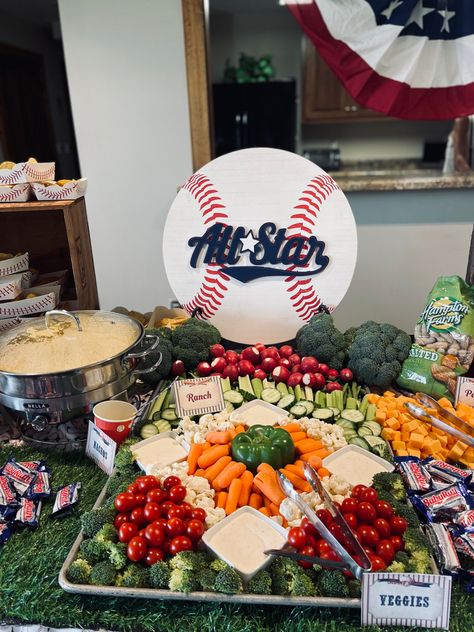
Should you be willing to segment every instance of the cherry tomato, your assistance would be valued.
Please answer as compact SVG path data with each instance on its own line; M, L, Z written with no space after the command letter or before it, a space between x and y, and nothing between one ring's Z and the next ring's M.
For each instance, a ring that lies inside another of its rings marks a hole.
M376 530L372 526L366 525L362 525L358 527L357 532L360 535L362 544L373 549L376 547L380 540L380 538Z
M371 503L362 501L358 506L356 514L360 522L367 524L372 524L374 520L375 520L377 516L376 511L374 507Z
M145 528L145 538L150 546L154 547L161 546L164 542L166 538L165 527L164 527L156 522L153 522Z
M288 544L298 550L299 550L306 546L307 535L305 530L301 527L291 527L288 533Z
M142 507L137 507L133 509L130 515L130 522L136 524L138 528L145 527L148 522L146 516Z
M159 488L160 484L159 480L154 476L148 475L149 476L140 477L137 481L140 492L145 494L152 489Z
M128 492L134 495L139 493L138 483L136 481L128 486L127 491Z
M119 528L118 535L119 541L123 543L127 543L134 537L138 535L139 531L138 527L135 523L127 522L123 522Z
M204 525L200 520L192 519L187 522L186 528L186 535L194 542L200 540L204 532Z
M374 503L378 500L378 496L377 492L374 488L370 487L367 488L361 491L360 496L360 501L369 502L373 504Z
M184 499L186 495L186 488L182 485L175 485L169 489L168 494L169 499L176 504L181 503Z
M162 509L158 503L150 502L145 505L144 510L144 515L148 523L153 522L162 516Z
M144 507L147 501L147 500L144 494L140 493L136 493L138 494L134 494L135 498L135 506L138 507Z
M166 501L162 502L160 506L161 506L162 512L164 516L167 516L168 511L170 507L174 506L174 502L173 504L172 501L168 500L164 500Z
M147 566L151 566L156 563L164 560L164 554L163 550L159 548L154 547L149 549L145 558L145 563Z
M373 526L379 535L381 539L389 538L391 534L391 531L389 523L386 519L378 518L373 522Z
M120 525L124 523L125 522L129 522L130 520L130 514L128 513L118 513L114 520L114 527L119 530Z
M303 517L300 523L300 527L304 529L307 535L311 535L317 538L320 538L320 535L315 526L311 523L309 521L306 517Z
M316 549L318 553L318 556L321 557L323 553L327 552L332 549L328 542L323 539L321 539L317 542L317 546Z
M386 569L386 565L384 561L381 557L374 555L373 554L370 560L371 562L371 572L374 572L383 571Z
M180 535L184 534L186 530L186 525L184 521L179 518L175 517L171 518L167 521L166 528L166 532L169 538L173 538Z
M166 478L165 478L163 482L162 486L165 491L169 491L170 489L176 485L181 485L181 481L178 477L174 476L170 476Z
M140 537L145 538L145 528L144 528L140 529L140 530L138 534Z
M181 505L174 505L168 508L167 515L168 519L173 517L182 519L183 521L186 517L186 508Z
M393 535L389 538L394 547L395 551L396 552L404 550L404 542L401 536L397 535Z
M379 542L376 548L376 554L383 559L383 560L388 566L392 562L395 554L395 550L392 542L388 539L384 539Z
M314 556L315 556L315 551L313 547L309 546L303 546L305 547L301 548L299 552L303 555ZM307 569L312 567L313 566L312 562L300 560L298 560L298 564L302 567Z
M325 509L320 509L316 511L316 514L323 524L328 527L333 521L333 517L329 511Z
M189 537L182 535L178 535L172 539L169 545L169 551L172 555L176 555L179 551L192 550L193 547L192 542Z
M163 490L159 488L154 488L147 493L146 498L146 502L153 502L159 504L163 502L168 499L167 493Z
M391 505L386 501L381 500L377 500L373 503L376 510L377 517L383 518L388 521L393 515L393 509Z
M350 528L353 530L357 529L358 523L358 521L356 515L352 513L345 513L344 518Z
M361 492L365 489L366 489L366 486L361 484L357 484L352 490L351 495L353 498L360 499Z
M403 535L408 526L407 522L404 518L397 516L392 516L389 522L392 534L395 535Z
M185 502L184 501L181 505L185 510L185 519L189 520L193 518L192 516L193 508L189 503ZM203 520L201 520L199 521L203 522ZM199 520L199 518L195 518L197 519Z
M341 561L340 557L337 554L331 547L329 550L322 553L320 557L323 559L327 559L333 561Z
M137 562L145 558L148 548L146 542L144 538L140 536L135 536L129 541L127 549L127 555L130 560L134 562Z
M317 544L317 540L315 536L311 535L306 535L306 545L308 546L312 546L316 551Z
M345 498L342 503L341 507L341 511L343 515L348 514L355 514L357 510L359 502L355 499L357 498Z
M330 524L328 528L329 530L339 542L342 542L344 536L343 532L341 528L337 523L334 522Z
M201 521L204 522L206 518L206 513L204 509L200 508L193 508L191 513L191 517L192 519L196 519Z
M166 531L167 519L163 518L160 518L151 523L157 525L162 526L166 533Z
M136 505L135 496L130 493L127 492L118 494L114 501L114 505L118 512L128 512L132 510Z
M353 535L357 541L361 544L361 537L357 530L352 530Z

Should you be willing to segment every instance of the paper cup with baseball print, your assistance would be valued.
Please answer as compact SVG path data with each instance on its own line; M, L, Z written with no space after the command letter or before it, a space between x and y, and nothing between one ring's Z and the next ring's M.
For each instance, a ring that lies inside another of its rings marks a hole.
M118 400L108 400L95 405L93 409L94 421L97 426L108 436L115 441L118 445L127 438L131 430L134 418L138 410L130 403Z

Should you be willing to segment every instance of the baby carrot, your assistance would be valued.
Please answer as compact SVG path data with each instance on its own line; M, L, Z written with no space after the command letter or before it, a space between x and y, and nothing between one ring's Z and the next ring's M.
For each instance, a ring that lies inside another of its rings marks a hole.
M296 488L302 491L306 492L310 492L312 488L308 482L304 479L290 471L286 469L279 470L291 481Z
M226 505L228 494L227 492L223 491L222 491L217 494L217 507L220 508L224 509Z
M279 515L279 507L273 503L270 503L270 505L268 508L270 511L272 516L276 516Z
M253 484L253 475L250 471L246 470L242 475L240 480L242 481L242 486L240 494L238 501L238 506L240 507L244 506L248 504L252 486Z
M306 433L301 431L302 432L298 432L290 433L290 435L294 443L306 439L307 437Z
M234 436L240 433L245 432L245 427L241 424L235 426L234 431L235 435Z
M318 474L320 478L323 478L331 475L330 471L327 468L323 467L320 467L317 471Z
M230 456L222 456L218 461L208 468L204 470L202 476L204 477L211 483L222 471L232 460Z
M311 453L309 453L307 462L316 470L318 470L321 466L322 468L322 460L319 456L315 455L311 455Z
M263 496L263 500L264 506L265 507L270 510L271 504L272 504L270 500L265 496Z
M204 472L206 472L202 469L197 469L194 474L195 476L199 476L204 477Z
M198 459L198 466L203 469L206 469L213 464L219 459L223 456L227 456L230 450L228 445L215 445L204 451Z
M293 464L289 464L287 465L286 465L283 471L284 474L286 470L287 471L291 472L294 474L304 479L305 477L303 467L299 467Z
M272 470L272 474L265 472L259 472L254 478L254 484L261 493L277 505L279 505L285 497L277 479L276 472Z
M257 468L257 472L267 472L270 474L271 474L275 471L274 470L268 463L262 462Z
M262 497L260 493L252 493L249 498L248 505L256 509L261 509L259 508L263 506L263 501Z
M312 438L308 438L302 440L295 443L295 448L298 454L303 454L317 450L323 447L322 441L313 439Z
M226 516L232 513L236 510L242 487L242 480L239 478L234 478L230 484L227 498L225 508Z
M331 453L325 448L320 448L320 449L310 452L301 455L301 460L305 462L309 462L313 457L318 457L322 459L329 455Z
M271 517L271 514L270 510L266 507L262 507L257 511L259 511L263 514L268 517Z
M294 432L298 432L301 431L301 427L298 423L292 422L293 423L289 423L283 426L280 427L290 433Z
M242 463L232 461L226 466L220 474L216 477L212 483L212 487L217 491L228 488L234 478L239 478L243 473L246 469L246 466Z
M188 467L188 474L191 475L195 474L197 467L197 463L198 459L201 455L204 447L200 444L191 444L187 459Z
M213 431L209 432L206 436L206 440L211 444L216 444L225 445L231 442L232 437L230 431Z

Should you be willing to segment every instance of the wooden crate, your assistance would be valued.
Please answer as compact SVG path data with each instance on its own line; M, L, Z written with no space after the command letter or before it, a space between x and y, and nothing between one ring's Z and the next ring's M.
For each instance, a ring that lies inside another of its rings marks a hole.
M72 272L63 297L70 308L85 309L97 309L99 305L94 265L85 202L83 197L72 201L14 203L0 204L0 252L30 252L30 266L39 270L40 274L67 269Z

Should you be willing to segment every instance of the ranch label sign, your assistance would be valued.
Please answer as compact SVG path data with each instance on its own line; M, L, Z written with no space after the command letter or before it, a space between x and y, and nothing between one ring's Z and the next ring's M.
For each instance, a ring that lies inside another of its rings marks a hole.
M207 377L184 380L178 380L173 383L173 389L177 413L180 418L187 416L204 415L202 414L221 412L225 407L221 379L217 376L211 376Z
M170 208L163 236L163 250L166 273L175 296L189 314L198 308L202 318L210 320L226 339L244 344L281 342L293 338L297 330L311 318L323 303L332 312L341 301L351 282L357 255L357 237L354 219L348 201L334 180L315 164L295 154L276 149L254 148L230 153L210 162L188 179L179 192Z

